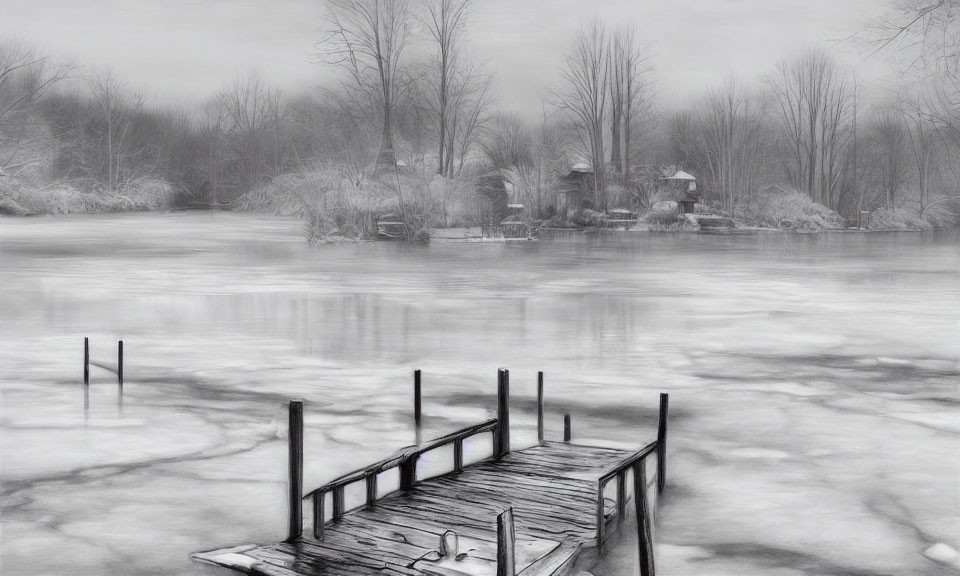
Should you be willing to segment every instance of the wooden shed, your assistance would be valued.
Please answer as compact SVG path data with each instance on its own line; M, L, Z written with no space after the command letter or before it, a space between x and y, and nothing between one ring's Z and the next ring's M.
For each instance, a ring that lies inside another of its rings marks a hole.
M673 175L660 179L676 190L676 195L678 207L678 211L680 215L694 213L696 205L700 200L697 190L696 179L693 175L681 170L677 170Z
M556 193L556 207L558 213L565 214L569 211L575 211L591 206L595 195L595 180L593 170L587 163L576 163L571 168L569 172L559 178L559 183Z

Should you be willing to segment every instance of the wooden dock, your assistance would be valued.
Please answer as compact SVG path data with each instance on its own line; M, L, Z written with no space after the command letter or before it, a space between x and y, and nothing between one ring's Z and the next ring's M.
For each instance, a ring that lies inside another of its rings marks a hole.
M538 380L539 445L511 451L509 436L509 371L498 372L498 417L401 450L387 459L331 481L302 496L302 402L290 403L290 505L288 538L283 542L260 545L245 545L194 554L192 558L250 574L273 576L354 576L380 574L395 576L486 576L558 576L567 574L585 551L599 557L612 531L630 514L636 514L642 575L654 575L652 531L653 511L665 477L666 395L662 395L658 439L635 451L570 443L569 415L565 419L565 442L546 442L543 437L543 373ZM443 450L452 452L449 470L425 479L421 456ZM489 434L490 456L464 465L464 444ZM345 493L358 487L366 497L354 510L347 510ZM301 502L309 500L312 520L305 537ZM415 421L419 429L420 371L415 374ZM657 466L648 473L648 459Z

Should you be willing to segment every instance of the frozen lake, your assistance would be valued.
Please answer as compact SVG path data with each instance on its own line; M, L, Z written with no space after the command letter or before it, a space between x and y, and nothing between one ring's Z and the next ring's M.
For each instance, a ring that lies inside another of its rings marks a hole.
M306 399L306 489L412 443L412 369L422 368L426 437L480 421L494 412L497 367L510 367L515 445L535 441L535 371L546 371L547 437L560 437L564 411L572 414L574 439L639 447L655 437L658 391L671 393L669 482L658 531L658 567L664 575L926 575L960 573L960 560L950 567L950 549L960 549L960 243L957 234L851 234L728 236L637 234L508 245L371 243L310 248L294 221L221 213L0 219L0 348L3 575L208 574L215 570L190 563L188 553L235 543L281 539L285 530L285 400ZM90 336L93 360L113 363L118 338L126 343L126 388L121 408L113 375L94 366L89 399L82 387L82 337ZM608 574L632 574L633 550L605 568Z

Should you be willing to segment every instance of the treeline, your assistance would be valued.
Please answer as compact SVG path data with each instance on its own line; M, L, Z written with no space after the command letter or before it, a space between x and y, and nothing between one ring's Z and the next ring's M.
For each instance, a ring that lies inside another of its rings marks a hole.
M657 200L653 166L675 166L696 174L701 195L719 210L734 215L752 211L772 188L795 190L851 219L863 211L907 209L922 219L933 211L956 210L960 186L960 101L953 47L923 33L923 25L951 33L957 25L952 13L936 7L878 35L886 52L909 40L928 56L901 71L899 86L884 93L866 89L824 49L812 49L784 61L761 78L746 81L733 78L710 88L688 108L671 107L657 94L655 56L634 24L611 27L596 18L577 31L561 57L557 80L537 118L519 117L496 100L496 80L467 42L474 0L328 0L315 55L323 64L340 69L339 80L313 93L284 94L253 72L238 78L192 109L166 106L107 70L84 69L18 40L0 41L0 187L42 188L65 183L89 194L130 196L142 182L163 182L179 203L230 203L286 174L322 171L342 180L351 191L359 191L378 169L401 166L415 174L467 181L492 169L508 170L513 189L536 218L547 217L558 179L577 163L593 168L592 207L598 210L620 207L645 208Z
M669 109L654 97L647 49L634 43L635 30L610 30L596 19L577 33L564 60L557 110L573 129L579 154L595 166L606 166L595 173L596 206L605 209L613 198L623 202L619 187L624 186L638 205L652 200L641 176L631 177L631 166L674 165L697 175L701 194L716 207L732 215L750 216L749 212L762 209L763 201L773 190L801 191L814 201L852 220L862 211L891 211L902 208L920 220L928 216L930 208L938 208L938 223L956 222L960 213L960 84L953 70L958 62L956 55L944 56L951 48L939 45L940 55L922 60L937 64L925 67L900 70L896 89L865 91L851 70L844 69L826 49L815 48L779 62L774 70L748 83L732 77L710 88L689 107ZM913 31L909 22L902 27L878 31L879 48L887 48L887 39ZM943 14L922 21L944 25ZM631 80L640 88L630 91Z

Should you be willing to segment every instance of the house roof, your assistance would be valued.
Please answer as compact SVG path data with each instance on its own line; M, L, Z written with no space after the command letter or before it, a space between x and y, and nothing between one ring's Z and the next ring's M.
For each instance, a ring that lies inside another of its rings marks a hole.
M697 179L690 174L682 170L678 170L673 176L661 178L664 180L687 181L694 181Z

